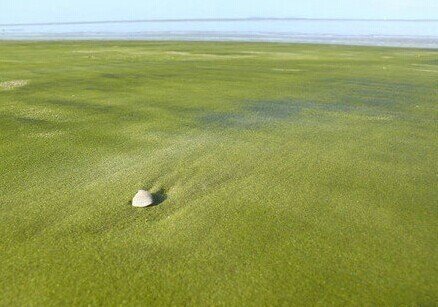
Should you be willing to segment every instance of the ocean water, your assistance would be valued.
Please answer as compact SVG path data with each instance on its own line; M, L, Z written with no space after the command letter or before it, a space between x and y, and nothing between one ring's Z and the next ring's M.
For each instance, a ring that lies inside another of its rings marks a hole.
M365 21L343 20L257 20L223 21L213 21L146 22L107 23L103 24L86 24L23 26L0 26L0 39L5 40L20 39L42 40L59 39L115 39L138 40L197 40L220 41L259 41L282 42L319 43L413 47L438 48L438 20L424 21Z

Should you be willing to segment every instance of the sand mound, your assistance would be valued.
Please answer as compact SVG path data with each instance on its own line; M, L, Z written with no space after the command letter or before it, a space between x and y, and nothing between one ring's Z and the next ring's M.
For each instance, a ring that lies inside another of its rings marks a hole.
M29 83L28 80L14 80L10 81L0 82L0 89L9 90L25 86Z

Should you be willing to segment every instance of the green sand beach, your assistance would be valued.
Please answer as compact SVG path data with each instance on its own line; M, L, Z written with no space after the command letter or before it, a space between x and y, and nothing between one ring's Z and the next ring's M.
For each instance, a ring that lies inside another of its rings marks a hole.
M103 305L221 305L226 306L277 305L409 305L434 306L438 300L438 103L437 98L438 50L263 43L165 42L90 41L86 42L0 42L0 306ZM138 189L149 189L159 201L154 207L132 208L130 201Z

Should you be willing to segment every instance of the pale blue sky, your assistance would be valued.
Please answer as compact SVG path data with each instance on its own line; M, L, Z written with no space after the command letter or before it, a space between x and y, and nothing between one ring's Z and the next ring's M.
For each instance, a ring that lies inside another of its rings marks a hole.
M0 23L58 22L96 20L135 19L164 18L196 18L283 17L334 18L380 18L403 19L438 19L438 0L0 0Z

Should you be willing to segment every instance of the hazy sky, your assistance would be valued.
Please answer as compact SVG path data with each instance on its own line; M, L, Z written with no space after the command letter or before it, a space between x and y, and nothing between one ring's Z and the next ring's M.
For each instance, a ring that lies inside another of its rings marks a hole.
M45 22L51 22L97 20L132 19L165 18L191 18L246 17L298 17L321 18L381 18L404 19L438 19L438 0L0 0L0 23Z

